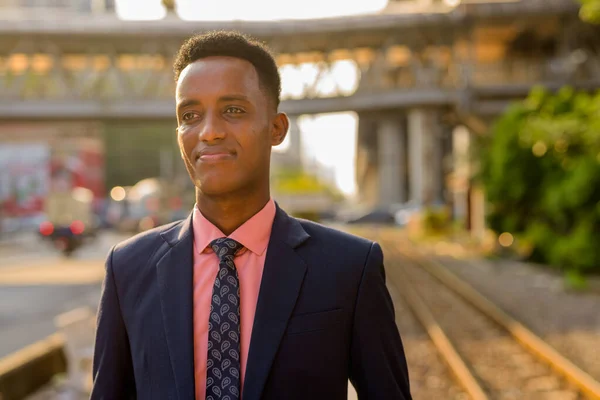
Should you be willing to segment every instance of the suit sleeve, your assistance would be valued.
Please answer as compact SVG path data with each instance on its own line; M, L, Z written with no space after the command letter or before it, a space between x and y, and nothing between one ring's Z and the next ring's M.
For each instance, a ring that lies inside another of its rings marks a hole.
M93 365L93 374L94 382L90 400L99 400L136 399L135 384L129 342L121 311L112 263L114 247L110 252L106 262L106 272L98 312Z
M360 400L411 400L408 372L403 346L395 321L395 313L392 300L385 284L386 280L381 247L377 243L373 243L366 261L355 307L353 326L351 350L350 380L354 386Z

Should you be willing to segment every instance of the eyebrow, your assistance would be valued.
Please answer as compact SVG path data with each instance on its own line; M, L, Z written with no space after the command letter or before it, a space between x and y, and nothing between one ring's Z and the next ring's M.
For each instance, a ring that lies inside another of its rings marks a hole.
M250 99L246 96L241 94L237 94L233 95L227 95L220 98L219 101L243 101L248 102L249 100Z
M199 104L201 103L197 100L193 99L185 99L178 103L176 107L177 109L181 109L190 106L194 106Z
M226 101L241 101L248 102L250 101L248 97L242 94L233 94L229 95L226 95L219 98L219 102ZM195 106L201 104L201 102L195 99L185 99L177 104L177 109L181 109L190 106Z

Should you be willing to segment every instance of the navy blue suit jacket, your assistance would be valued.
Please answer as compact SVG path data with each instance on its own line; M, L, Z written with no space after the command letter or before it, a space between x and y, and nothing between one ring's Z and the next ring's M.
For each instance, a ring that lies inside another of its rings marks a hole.
M402 343L395 323L394 308L386 286L382 251L378 244L310 222L292 218L277 207L260 289L242 395L242 400L347 400L347 379L352 381L360 399L411 400L407 367ZM192 302L193 238L191 216L185 220L145 232L113 247L106 262L106 274L99 309L93 368L94 374L93 400L144 399L195 399Z

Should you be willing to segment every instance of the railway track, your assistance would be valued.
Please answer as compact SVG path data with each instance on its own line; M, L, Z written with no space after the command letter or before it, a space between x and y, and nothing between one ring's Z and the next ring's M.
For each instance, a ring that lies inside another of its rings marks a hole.
M414 400L442 399L447 400L469 400L471 396L457 383L448 367L430 339L425 329L411 311L409 304L403 298L394 283L388 280L388 288L394 303L397 325L402 335L407 361L410 371L411 390Z
M404 250L411 248L387 237L378 235L374 238L381 243L386 255L386 268L389 283L397 293L392 293L395 302L402 309L409 309L420 323L456 381L467 394L466 398L478 400L600 400L600 384L524 326L509 316L437 262L417 252ZM413 392L416 400L433 398L416 388ZM412 368L410 357L411 349L407 347L408 368ZM444 398L465 398L459 393ZM399 328L404 338L403 327L399 322ZM416 379L424 379L419 372Z

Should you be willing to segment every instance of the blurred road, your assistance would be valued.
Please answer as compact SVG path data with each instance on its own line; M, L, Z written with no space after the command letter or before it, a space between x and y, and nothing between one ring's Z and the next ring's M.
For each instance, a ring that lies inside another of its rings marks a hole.
M96 309L99 298L104 268L104 260L111 246L125 238L125 236L109 233L103 233L94 241L79 249L71 259L65 259L54 249L40 241L37 237L33 236L14 245L0 247L0 358L48 336L56 331L53 319L57 315L81 306L88 306Z

